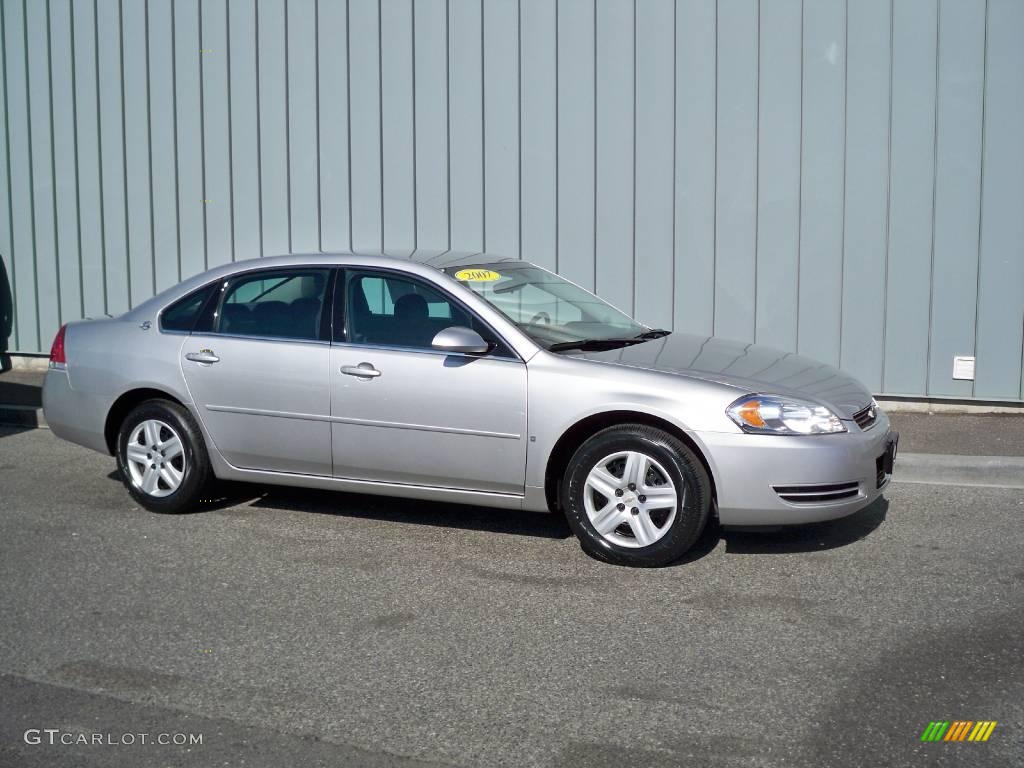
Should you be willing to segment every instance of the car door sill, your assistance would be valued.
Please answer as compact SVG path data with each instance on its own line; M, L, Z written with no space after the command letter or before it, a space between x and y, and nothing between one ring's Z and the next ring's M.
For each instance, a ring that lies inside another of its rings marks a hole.
M267 470L243 469L226 463L217 474L221 479L245 482L261 482L270 484L409 498L516 509L522 508L525 496L521 494L492 491L473 490L445 487L312 475Z

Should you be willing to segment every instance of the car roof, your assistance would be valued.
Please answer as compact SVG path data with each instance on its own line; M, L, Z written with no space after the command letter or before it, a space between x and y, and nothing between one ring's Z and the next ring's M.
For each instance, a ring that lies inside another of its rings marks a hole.
M504 263L528 264L528 262L494 253L467 251L417 249L412 251L363 252L353 251L294 253L266 256L225 263L189 277L177 284L143 302L127 312L126 316L145 315L158 307L165 306L210 281L225 278L254 269L281 268L320 265L325 267L336 266L353 266L402 269L423 275L431 269L442 270L452 267Z
M222 265L217 273L230 274L257 267L283 267L321 263L325 265L337 265L360 264L368 266L385 266L390 263L397 268L410 262L440 270L454 267L513 262L523 264L529 263L517 258L489 252L417 249L412 251L400 251L390 250L382 252L343 251L329 252L293 253L254 258ZM210 270L205 276L216 276L215 270Z

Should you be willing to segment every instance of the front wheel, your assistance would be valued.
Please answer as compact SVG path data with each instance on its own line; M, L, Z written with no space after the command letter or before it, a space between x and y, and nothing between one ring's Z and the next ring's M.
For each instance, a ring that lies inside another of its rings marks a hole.
M126 416L119 431L117 443L117 462L124 482L130 494L140 505L152 511L166 513L180 513L194 508L209 485L212 475L208 456L199 427L188 411L179 404L166 400L155 399L143 402Z
M581 446L570 461L562 485L562 504L570 526L588 553L607 562L638 567L656 567L676 561L697 541L707 522L711 501L710 482L702 463L687 445L663 430L643 425L622 425L608 428L596 434Z

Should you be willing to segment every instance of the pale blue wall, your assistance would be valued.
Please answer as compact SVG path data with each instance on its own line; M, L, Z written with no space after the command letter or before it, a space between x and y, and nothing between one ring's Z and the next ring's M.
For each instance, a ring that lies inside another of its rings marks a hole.
M338 249L482 249L521 256L561 271L652 324L764 342L815 356L855 372L877 392L1021 400L1024 326L1024 1L1013 0L427 0L2 0L3 121L0 125L0 248L16 304L10 350L43 352L62 321L123 310L206 266L263 254ZM978 353L977 382L952 381L952 356Z

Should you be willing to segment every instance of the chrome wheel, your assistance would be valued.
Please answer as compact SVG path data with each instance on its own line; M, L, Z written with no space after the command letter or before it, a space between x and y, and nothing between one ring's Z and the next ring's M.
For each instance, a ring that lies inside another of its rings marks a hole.
M152 419L139 423L130 433L126 447L125 463L133 485L147 495L159 498L169 496L179 488L185 475L186 465L182 440L176 431L164 421Z
M650 456L636 451L624 451L609 455L596 464L587 476L584 489L584 507L590 522L600 535L613 544L624 547L639 548L648 546L660 540L671 528L680 501L673 481L662 465ZM682 503L685 504L686 490L684 485Z

